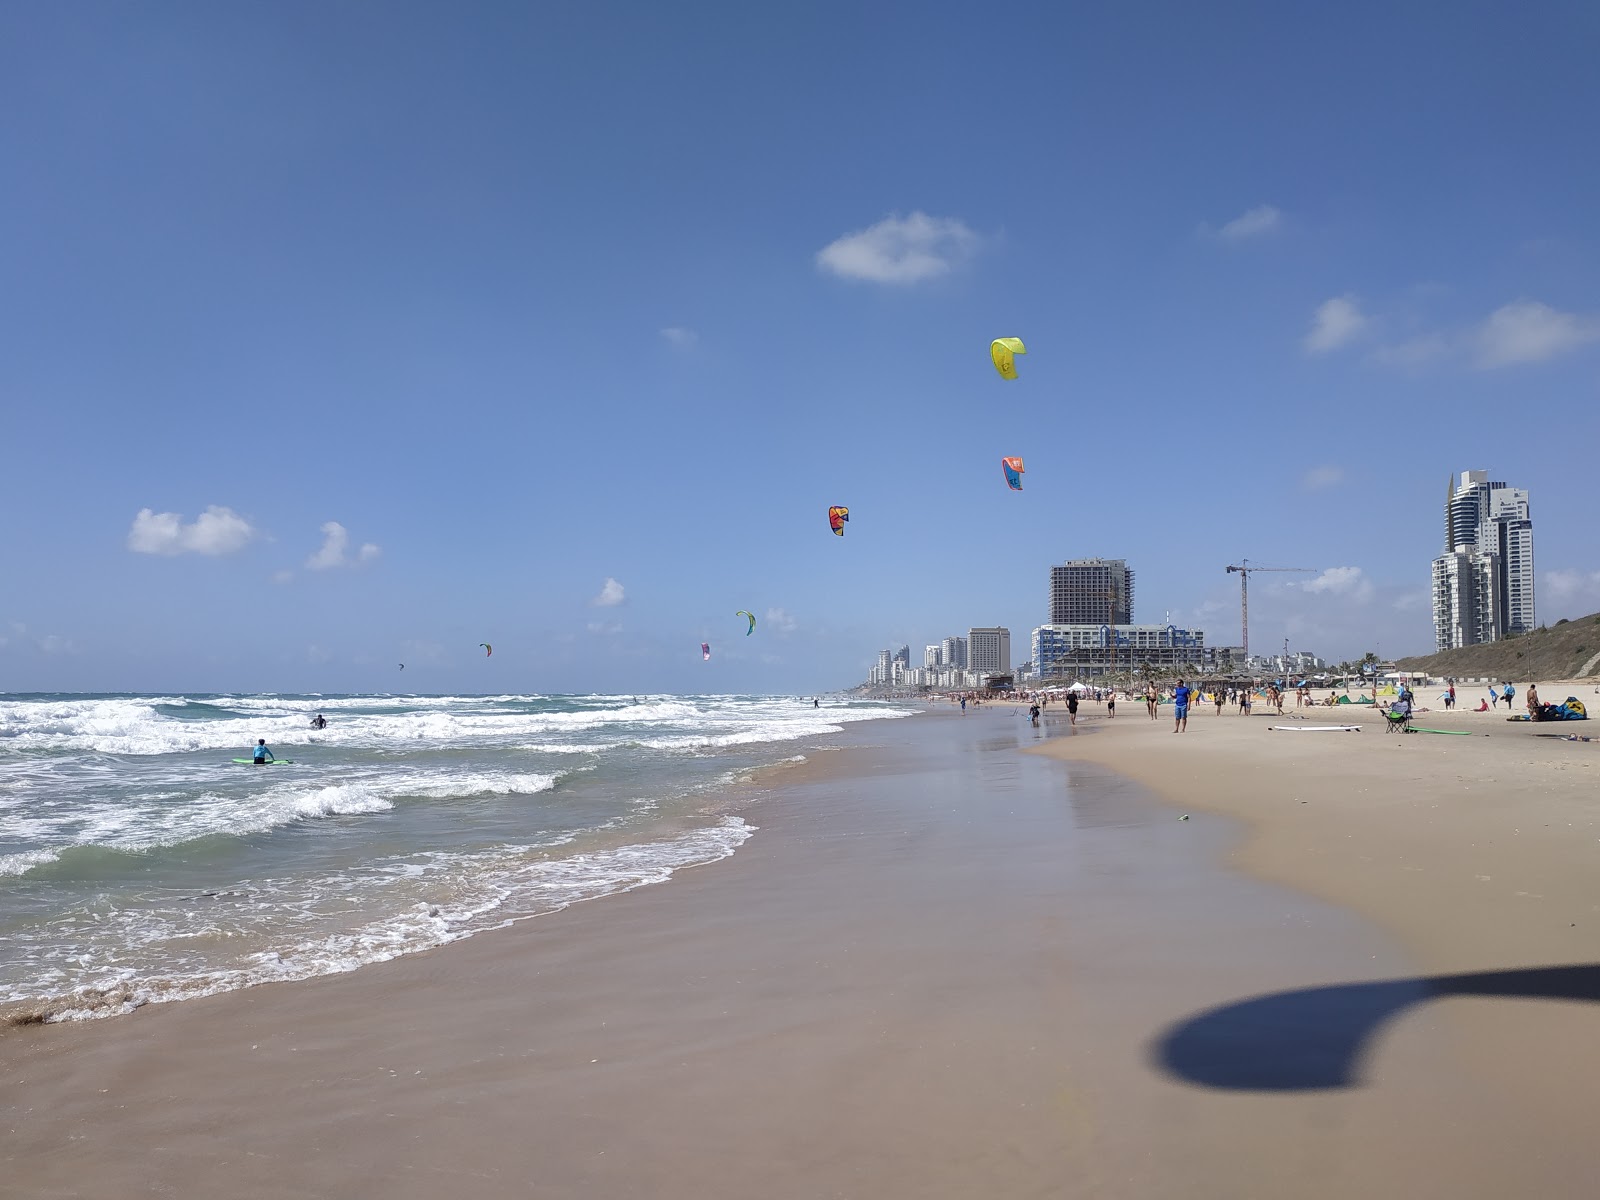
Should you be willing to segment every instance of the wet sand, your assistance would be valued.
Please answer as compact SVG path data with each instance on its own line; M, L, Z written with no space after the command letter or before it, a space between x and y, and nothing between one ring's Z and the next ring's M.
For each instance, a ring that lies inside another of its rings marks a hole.
M656 885L349 975L149 1008L111 1021L0 1030L0 1195L33 1197L216 1196L245 1197L1127 1197L1591 1195L1600 1153L1568 1135L1592 1112L1596 1005L1435 999L1419 976L1447 961L1482 969L1515 965L1492 936L1425 953L1415 929L1347 896L1365 885L1345 845L1375 806L1282 818L1274 776L1251 758L1267 722L1248 717L1237 734L1195 729L1184 743L1139 717L1068 738L1054 708L1040 731L1011 709L987 707L859 728L776 784L743 814L761 830L731 858ZM1517 1010L1488 1024L1529 1067L1479 1052L1457 1005ZM1548 1023L1588 1041L1563 1072ZM1189 822L1155 797L1161 788L1195 795ZM1318 759L1332 797L1346 762ZM1554 938L1543 961L1576 962ZM1076 762L1018 753L1037 744Z

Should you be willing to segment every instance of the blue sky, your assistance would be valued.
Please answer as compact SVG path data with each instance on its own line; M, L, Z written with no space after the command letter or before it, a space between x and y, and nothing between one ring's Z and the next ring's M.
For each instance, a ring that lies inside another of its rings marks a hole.
M1532 490L1542 620L1600 609L1600 548L1592 513L1600 371L1600 164L1581 134L1600 105L1593 60L1600 10L1578 3L1418 5L1036 5L981 19L972 5L440 4L13 5L0 44L0 392L5 430L0 690L814 691L857 681L879 647L1006 623L1018 648L1045 614L1048 566L1071 556L1125 556L1139 573L1137 619L1199 624L1217 644L1238 640L1236 560L1317 568L1330 574L1257 578L1251 640L1338 656L1431 650L1426 590L1448 474L1471 467ZM986 355L997 336L1025 339L1018 381L1000 381ZM1025 457L1025 491L1005 489L998 459ZM852 508L847 537L828 534L827 505Z

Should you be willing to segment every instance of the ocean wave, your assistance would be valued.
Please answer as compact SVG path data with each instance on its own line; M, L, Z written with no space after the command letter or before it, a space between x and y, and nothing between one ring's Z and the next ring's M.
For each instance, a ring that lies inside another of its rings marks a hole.
M62 861L63 852L91 847L131 853L167 848L211 837L256 835L303 821L391 812L399 800L448 800L490 795L535 794L551 791L568 773L436 773L396 772L329 783L280 782L258 792L226 794L208 790L173 803L173 792L119 797L114 802L31 816L26 823L0 815L0 838L54 843L0 858L0 874L20 875L42 868L70 869L71 860Z
M419 899L402 911L331 933L312 933L328 916L304 904L305 928L283 930L277 948L252 944L236 954L230 967L205 966L190 950L199 931L211 938L229 938L225 916L182 921L171 913L148 915L143 930L121 930L115 942L96 941L96 927L87 923L72 943L79 949L70 957L42 946L31 991L14 987L0 995L0 1002L25 1007L6 1015L11 1019L84 1020L124 1013L147 1004L189 999L252 986L347 972L548 914L581 902L664 882L679 871L728 857L756 831L738 817L724 817L716 824L664 839L557 857L544 856L545 847L506 847L488 854L426 856L390 870L389 879L414 891L437 891L438 899ZM125 946L136 943L146 955L171 943L173 969L164 974L143 974L126 962ZM259 890L246 893L218 893L206 898L244 911L283 907ZM328 892L346 895L348 879L326 880ZM317 880L298 884L301 891L317 893Z
M276 697L117 697L71 700L0 702L0 752L65 751L144 756L246 748L259 737L282 749L316 745L376 749L522 744L542 738L557 743L567 736L601 733L601 739L586 738L586 750L629 744L668 749L685 745L730 746L837 732L841 723L911 715L908 709L807 708L790 701L689 698L542 700L443 697L404 699L386 705L370 697L317 700ZM335 716L323 730L310 729L307 712L332 712ZM160 710L190 703L195 711L165 713ZM550 706L558 703L590 705L566 712ZM559 753L559 744L539 747Z

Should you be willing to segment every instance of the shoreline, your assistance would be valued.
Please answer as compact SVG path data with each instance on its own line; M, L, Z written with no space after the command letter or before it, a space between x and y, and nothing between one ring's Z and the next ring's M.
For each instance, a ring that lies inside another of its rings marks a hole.
M1539 1127L1558 1100L1500 1087L1435 1003L1392 1022L1372 1063L1338 1087L1301 1076L1243 1087L1216 1073L1239 1060L1238 1030L1225 1032L1225 1054L1190 1053L1217 1013L1304 989L1415 977L1415 956L1362 915L1230 869L1258 852L1250 818L1178 822L1142 779L1171 754L1144 754L1128 773L1091 760L1151 744L1154 729L1101 729L1082 739L999 706L966 716L939 711L838 737L842 749L796 767L741 815L759 830L736 854L653 886L355 972L148 1008L117 1020L0 1030L0 1165L25 1195L126 1196L132 1178L182 1194L426 1197L452 1187L477 1196L951 1196L1344 1196L1355 1190L1424 1196L1566 1195L1595 1157ZM1544 1156L1534 1165L1497 1151L1513 1131Z

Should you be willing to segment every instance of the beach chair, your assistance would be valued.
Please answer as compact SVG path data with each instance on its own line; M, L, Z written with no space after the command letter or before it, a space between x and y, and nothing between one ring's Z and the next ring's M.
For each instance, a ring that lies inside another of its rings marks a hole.
M1398 732L1405 733L1410 731L1409 724L1412 715L1410 707L1402 703L1398 702L1383 711L1386 723L1386 732Z

